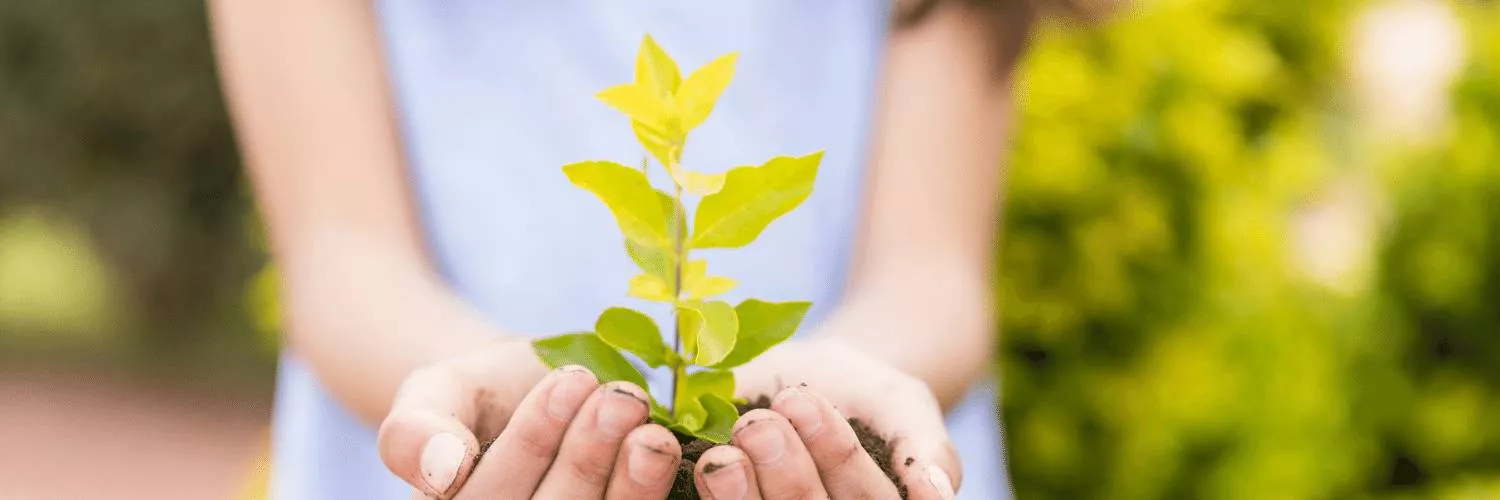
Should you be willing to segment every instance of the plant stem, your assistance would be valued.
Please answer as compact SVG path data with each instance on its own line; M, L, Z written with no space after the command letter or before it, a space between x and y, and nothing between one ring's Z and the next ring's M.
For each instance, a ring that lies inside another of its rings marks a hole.
M675 163L666 167L674 185L674 215L672 219L672 226L674 249L674 274L673 293L674 301L681 299L684 263L687 257L687 251L685 247L685 213L681 186L672 174L676 172L679 165ZM676 395L686 375L687 355L683 352L682 343L681 320L674 303L673 314L673 325L674 351L678 353L681 361L674 367L671 392L671 414L675 420L677 414ZM668 160L676 160L670 154Z

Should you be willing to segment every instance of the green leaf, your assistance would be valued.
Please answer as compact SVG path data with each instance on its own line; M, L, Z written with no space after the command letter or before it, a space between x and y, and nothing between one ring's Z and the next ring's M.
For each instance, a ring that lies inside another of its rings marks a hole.
M712 366L720 362L733 350L738 331L738 321L735 310L725 302L719 301L702 302L688 301L679 306L678 311L682 321L682 332L683 340L688 352L693 354L692 363L701 366Z
M786 302L776 303L750 299L742 302L735 308L739 323L738 339L731 353L718 363L709 366L720 369L729 369L745 364L774 346L791 337L797 330L811 305L811 302Z
M678 181L682 188L695 195L704 196L711 195L718 192L723 188L727 174L709 174L683 170Z
M672 293L671 286L659 277L649 274L640 274L631 278L628 285L627 296L650 301L669 303L677 302Z
M669 98L675 94L681 82L678 65L654 40L650 35L646 35L643 40L638 53L635 70L635 76L637 84L642 87L651 90L657 95L663 98Z
M614 307L604 311L597 320L595 330L602 340L613 347L633 353L651 367L660 367L666 364L665 354L668 349L662 340L660 330L651 318L637 311L621 307Z
M735 248L744 246L754 241L771 222L794 209L811 194L822 152L799 157L777 157L758 167L741 167L731 170L721 191L702 200L696 213L691 248Z
M698 400L701 406L706 410L707 418L701 427L693 434L697 437L718 444L728 443L731 439L733 426L740 416L737 408L730 401L713 394L702 395Z
M580 365L592 371L600 383L621 380L633 383L645 390L649 391L645 378L625 357L593 333L584 332L539 339L532 342L534 351L545 364L554 369L568 365Z
M692 130L705 121L712 111L717 101L734 77L738 54L731 53L715 59L695 71L683 81L676 95L676 107L680 121L681 127L684 132Z
M675 423L670 411L658 403L653 399L650 406L650 416L653 421L664 426Z
M693 431L701 430L709 420L709 414L701 399L705 396L711 396L726 400L733 397L735 386L735 380L733 374L727 371L701 371L687 375L678 388L674 405L677 420L686 428Z
M694 434L702 428L708 417L707 411L697 399L689 398L690 399L681 400L674 408L676 420L689 434Z
M573 184L589 191L601 200L613 213L622 232L626 237L642 245L663 248L667 248L670 242L667 232L669 214L665 212L658 196L659 192L651 187L647 178L641 171L617 163L604 161L590 161L567 165L562 169Z
M731 278L720 276L708 276L706 271L707 261L701 260L690 260L685 266L683 273L683 297L692 301L726 293L736 286L737 282Z
M688 400L693 400L703 395L708 394L716 395L727 400L733 397L736 386L735 378L732 372L723 370L705 370L688 374L681 383L675 404Z

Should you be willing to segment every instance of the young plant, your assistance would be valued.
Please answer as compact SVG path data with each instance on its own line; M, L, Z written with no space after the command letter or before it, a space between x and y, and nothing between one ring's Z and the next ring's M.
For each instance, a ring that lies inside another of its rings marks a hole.
M647 35L636 58L635 81L602 90L596 98L628 116L635 136L649 155L638 169L608 161L586 161L562 167L571 183L596 195L613 214L624 237L624 251L642 272L629 280L627 295L671 306L674 318L671 347L667 346L656 323L645 313L622 307L609 308L600 315L592 332L573 333L534 341L535 352L550 367L579 364L592 370L601 382L625 380L650 390L642 373L625 357L627 353L653 369L671 370L670 409L652 397L651 419L679 433L716 443L728 442L732 425L739 416L734 400L735 378L730 370L748 362L794 334L811 304L807 302L768 302L749 298L735 305L711 298L731 291L738 283L732 278L709 274L707 260L693 259L693 250L740 248L752 243L772 221L792 211L810 195L823 152L774 158L761 165L738 167L719 175L688 170L681 162L689 133L704 122L735 74L736 53L716 58L683 79L676 63ZM663 166L671 183L670 192L653 188L647 173L651 157ZM702 197L690 222L683 202L688 195Z

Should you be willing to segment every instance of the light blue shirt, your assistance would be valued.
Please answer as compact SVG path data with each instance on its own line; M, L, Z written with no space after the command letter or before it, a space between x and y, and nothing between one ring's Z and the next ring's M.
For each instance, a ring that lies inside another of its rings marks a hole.
M748 248L708 253L713 273L737 278L741 285L724 299L811 300L815 304L803 329L810 330L840 299L862 195L862 175L888 14L886 4L871 0L648 0L620 1L384 0L377 2L414 185L430 248L454 289L505 330L543 335L590 329L599 311L619 304L653 312L662 307L625 297L625 283L637 271L624 253L618 229L608 211L592 195L569 184L559 167L577 161L607 159L633 166L643 155L624 117L592 97L602 88L632 80L635 55L643 36L649 33L689 72L721 54L739 52L737 76L706 123L693 132L683 158L687 167L708 172L761 163L774 156L826 151L812 195L800 208L774 223ZM382 465L375 448L375 434L339 406L292 352L283 356L276 399L272 490L274 499L405 499L412 491ZM947 418L965 467L962 499L1009 498L993 386L985 382ZM912 332L912 345L918 349L932 332ZM348 356L360 356L359 345L350 345Z

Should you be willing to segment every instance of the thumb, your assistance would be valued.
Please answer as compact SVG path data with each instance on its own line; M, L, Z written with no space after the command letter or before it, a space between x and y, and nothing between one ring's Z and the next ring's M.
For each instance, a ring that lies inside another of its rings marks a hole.
M378 448L383 462L393 473L430 497L450 498L469 475L480 452L478 440L466 422L473 422L478 411L472 397L463 397L469 387L464 378L452 370L439 366L415 371L403 383L394 400L391 412L379 427Z

